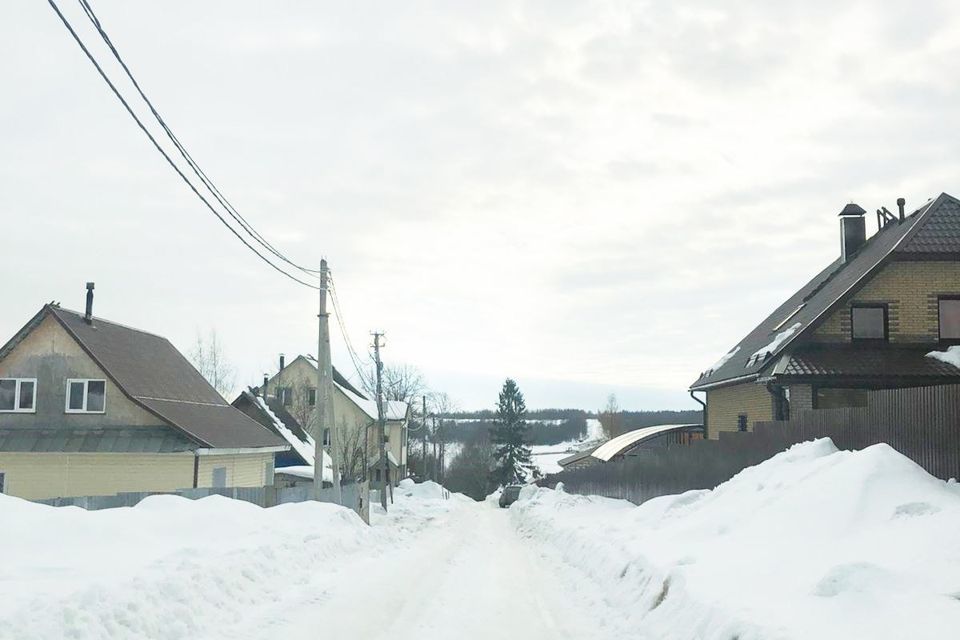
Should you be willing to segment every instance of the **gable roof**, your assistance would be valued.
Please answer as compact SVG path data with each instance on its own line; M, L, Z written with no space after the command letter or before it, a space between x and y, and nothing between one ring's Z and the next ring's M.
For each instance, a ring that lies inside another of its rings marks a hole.
M275 399L264 400L260 395L249 389L243 391L233 404L237 406L241 403L245 403L261 416L259 422L286 441L306 465L313 465L315 458L315 451L316 443L313 437L304 431L293 416Z
M368 398L351 384L337 369L333 366L333 385L337 388L371 420L378 420L377 402ZM401 421L406 420L409 407L405 402L388 400L385 404L385 421ZM318 366L316 360L311 356L298 355L295 359L285 366L285 369L302 359L314 369Z
M201 447L237 449L286 446L285 442L225 401L219 394L180 352L165 338L98 318L88 325L81 314L49 303L0 350L0 360L47 316L52 316L131 401L180 431Z
M845 264L839 258L818 274L758 325L715 365L703 373L691 386L690 390L701 390L754 379L765 369L770 366L785 349L820 324L827 315L861 287L890 260L897 258L910 259L960 259L960 201L945 193L908 215L903 222L891 224L881 229Z

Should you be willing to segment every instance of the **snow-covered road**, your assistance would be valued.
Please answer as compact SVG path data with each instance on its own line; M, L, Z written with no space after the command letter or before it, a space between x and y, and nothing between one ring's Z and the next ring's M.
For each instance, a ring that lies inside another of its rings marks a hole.
M350 510L309 501L266 509L217 496L194 501L172 496L153 496L134 507L99 511L46 507L0 494L0 640L143 640L280 640L349 638L403 640L516 638L758 640L938 639L955 637L960 623L960 484L937 480L886 444L856 452L838 451L828 439L798 445L740 474L716 488L654 499L638 506L622 501L529 487L508 511L446 492L436 484L403 481L388 514L376 513L369 528Z
M569 577L560 575L521 538L511 524L507 512L490 503L464 503L434 521L413 540L372 557L366 555L337 567L335 574L317 574L316 579L297 588L296 600L286 600L260 613L243 631L207 637L257 639L277 636L286 640L346 637L399 640L426 640L456 637L462 640L519 637L529 640L570 637L584 639L603 638L600 625L571 590ZM374 526L395 526L381 517L374 520Z

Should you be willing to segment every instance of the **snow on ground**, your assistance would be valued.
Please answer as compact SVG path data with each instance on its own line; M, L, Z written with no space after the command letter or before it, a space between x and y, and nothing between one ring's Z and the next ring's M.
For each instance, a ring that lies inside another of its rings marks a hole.
M0 495L0 638L212 640L311 639L319 636L401 640L520 638L527 640L640 638L676 640L925 639L954 637L960 624L960 487L936 480L885 444L857 452L838 452L827 439L800 445L740 474L716 489L654 499L638 507L627 502L527 487L509 511L496 508L496 496L479 504L432 483L401 482L387 513L374 506L370 528L344 507L312 502L262 508L216 496L194 501L172 496L153 496L135 507L88 512L74 507L54 508Z
M0 638L125 638L186 639L244 636L237 630L250 613L267 610L282 616L276 605L292 597L314 597L336 587L331 575L357 557L373 558L388 549L402 546L425 528L433 526L468 497L447 500L426 498L424 492L440 493L437 485L420 490L420 498L409 498L399 489L390 516L373 515L375 527L367 527L353 512L339 506L313 502L286 504L267 509L217 496L194 501L174 496L152 496L134 507L89 512L75 507L48 507L0 494Z
M957 484L939 481L885 444L857 452L839 452L828 439L796 446L755 467L749 468L712 491L697 491L652 500L638 507L626 502L540 489L527 490L510 512L518 532L560 564L572 565L605 595L590 604L600 618L620 616L643 637L719 640L763 638L820 640L862 638L898 640L953 637L960 626L960 548L955 537L960 528L960 491Z

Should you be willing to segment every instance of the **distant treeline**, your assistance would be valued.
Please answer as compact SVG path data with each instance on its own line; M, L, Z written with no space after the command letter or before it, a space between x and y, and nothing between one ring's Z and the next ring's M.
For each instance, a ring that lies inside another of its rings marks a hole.
M545 412L531 412L528 416L528 443L534 445L551 445L569 441L582 439L587 435L586 412L579 410L550 410ZM458 442L474 442L485 439L494 423L494 413L489 411L489 417L466 416L456 415L457 422L446 421L444 436L447 441ZM558 424L538 422L537 420L562 421ZM538 414L535 418L532 414Z
M584 438L587 434L586 421L589 417L599 419L604 428L605 433L614 436L639 428L663 424L702 424L702 411L695 410L619 411L613 414L601 412L591 413L577 409L545 409L528 412L527 418L530 423L529 442L535 445L550 445ZM495 418L495 412L490 410L460 412L449 415L458 422L448 424L445 435L447 441L460 442L474 442L484 439ZM538 422L560 420L560 424Z
M527 415L527 420L563 420L580 417L584 418L591 417L588 413L580 409L544 409L540 410L528 410ZM495 418L496 412L492 410L481 410L477 411L462 411L449 414L449 417L456 419L474 419L479 421L486 420L491 420Z

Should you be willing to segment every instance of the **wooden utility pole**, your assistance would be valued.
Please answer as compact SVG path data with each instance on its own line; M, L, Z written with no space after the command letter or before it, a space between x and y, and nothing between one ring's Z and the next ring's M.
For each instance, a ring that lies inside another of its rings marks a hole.
M319 332L317 366L318 370L316 400L314 410L315 422L315 473L314 477L315 497L320 498L323 485L324 438L325 432L329 430L329 452L332 468L334 497L337 504L342 503L338 463L336 457L335 415L333 405L332 362L330 347L329 322L329 314L327 310L327 297L329 274L326 259L321 259L319 301Z
M435 413L433 416L433 430L432 437L433 459L432 468L433 466L432 480L436 482L439 478L438 467L439 457L437 437L438 432L437 427L437 417Z
M380 357L381 339L385 335L381 332L372 332L374 339L374 348L376 372L376 387L379 434L379 449L381 473L380 501L383 509L387 510L388 461L385 448L386 433L385 416L385 409L382 388L382 362Z
M421 481L426 481L428 476L427 469L427 399L425 394L422 399L422 415L421 419L422 439L422 477Z

